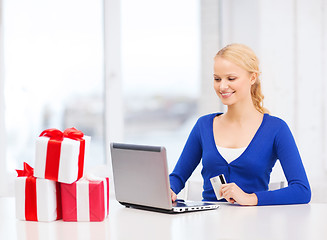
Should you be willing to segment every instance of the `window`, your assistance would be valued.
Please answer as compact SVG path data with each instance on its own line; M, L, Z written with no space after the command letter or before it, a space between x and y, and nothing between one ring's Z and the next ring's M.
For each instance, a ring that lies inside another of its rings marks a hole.
M6 154L8 171L12 172L15 168L22 168L22 162L34 163L35 139L45 128L57 128L61 130L70 127L74 127L92 137L90 160L85 165L90 166L101 164L105 162L104 142L104 109L103 42L103 1L97 0L74 0L66 1L62 0L54 1L32 0L28 1L18 0L3 0L4 42L4 59L5 75L4 79L5 91L5 124L7 136L6 140L7 150Z
M122 57L123 79L123 89L125 108L125 141L132 143L156 145L163 145L167 147L168 163L171 170L180 154L187 137L196 119L199 90L199 71L200 61L199 10L198 1L194 0L172 1L174 0L163 1L139 0L141 1L122 0Z

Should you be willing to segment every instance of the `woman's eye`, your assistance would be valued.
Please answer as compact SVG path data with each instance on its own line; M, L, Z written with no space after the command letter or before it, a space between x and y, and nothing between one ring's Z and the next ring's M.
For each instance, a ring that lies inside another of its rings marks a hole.
M222 79L218 78L214 78L215 81L220 81Z
M236 79L235 77L229 77L228 80L232 81Z

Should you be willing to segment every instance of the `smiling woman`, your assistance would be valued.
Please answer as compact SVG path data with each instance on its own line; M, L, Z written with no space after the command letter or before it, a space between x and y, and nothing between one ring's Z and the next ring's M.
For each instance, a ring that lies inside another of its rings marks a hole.
M211 184L211 179L219 175L224 174L228 184L222 184L218 195L223 197L225 201L242 205L263 205L308 203L311 198L311 189L295 142L291 132L285 122L279 118L269 115L263 107L262 101L263 97L258 76L259 70L259 63L253 51L245 45L239 44L231 44L219 51L214 60L214 87L218 96L223 104L227 106L227 111L223 113L213 113L200 117L191 132L174 170L170 175L172 201L176 201L176 196L184 187L186 182L201 160L203 167L201 172L204 181L202 197L206 201L215 201L219 199ZM268 186L272 169L278 159L281 163L284 173L288 181L288 187L268 192ZM257 94L261 98L255 98ZM234 154L237 148L237 155ZM220 152L223 148L225 152ZM229 158L233 155L234 159Z

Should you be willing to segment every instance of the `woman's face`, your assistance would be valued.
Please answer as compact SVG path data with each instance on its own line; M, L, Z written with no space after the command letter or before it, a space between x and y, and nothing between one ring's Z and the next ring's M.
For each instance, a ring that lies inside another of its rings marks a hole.
M251 86L255 83L256 77L256 73L250 73L244 69L233 63L221 57L216 57L214 64L214 88L218 96L221 100L224 105L230 106L242 101L252 101L251 96Z

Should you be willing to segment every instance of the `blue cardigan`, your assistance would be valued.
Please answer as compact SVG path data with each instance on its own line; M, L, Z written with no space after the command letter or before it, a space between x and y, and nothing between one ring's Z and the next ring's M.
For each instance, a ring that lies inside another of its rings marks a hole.
M244 152L236 159L229 164L226 161L219 153L216 146L213 134L213 118L222 113L218 113L202 116L197 122L193 128L185 145L181 155L173 171L169 176L171 188L177 195L184 187L186 182L202 159L202 174L204 181L202 197L206 201L217 201L216 197L210 182L210 178L223 173L228 183L235 182L245 193L256 193L258 200L258 205L289 204L298 204L310 202L311 196L310 186L304 169L300 155L290 129L284 121L268 114L264 114L263 120L260 126L252 140ZM279 159L288 183L288 187L272 191L268 191L268 186L272 169L277 159Z

